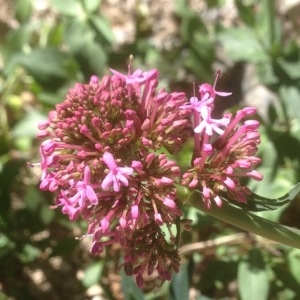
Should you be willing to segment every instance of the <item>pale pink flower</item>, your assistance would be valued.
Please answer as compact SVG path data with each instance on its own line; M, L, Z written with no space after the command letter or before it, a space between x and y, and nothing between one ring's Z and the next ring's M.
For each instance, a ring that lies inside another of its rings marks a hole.
M84 207L85 203L87 199L91 204L96 205L98 204L98 198L93 188L90 184L90 180L91 176L90 168L86 165L84 169L84 174L83 181L80 181L74 182L73 178L70 182L70 186L71 184L72 188L77 190L77 193L71 198L73 202L78 202L78 203L80 207Z
M128 177L133 174L133 168L129 167L118 167L111 153L107 152L106 151L103 155L103 160L110 170L102 182L101 187L106 190L110 188L112 186L115 192L119 192L121 187L121 185L128 186L129 182L128 181Z
M240 183L240 178L245 177L252 178L256 180L262 180L262 175L253 169L261 160L255 156L257 150L257 146L260 142L260 137L258 132L259 122L255 120L246 120L241 124L243 119L252 115L256 112L255 108L248 107L238 111L236 115L226 114L220 119L213 119L211 116L214 106L215 96L227 96L232 93L219 92L213 87L207 83L200 85L199 89L200 99L192 97L190 103L180 107L184 110L193 110L194 128L194 141L195 147L193 159L192 168L182 176L182 184L187 186L192 189L196 189L202 191L203 199L208 209L213 201L220 208L222 204L222 199L221 195L230 199L240 202L247 202L247 195L252 192Z
M206 106L201 109L201 120L198 126L195 127L194 130L195 133L200 133L204 131L207 135L212 136L214 131L220 135L222 135L224 131L221 127L226 127L229 123L229 119L225 117L221 119L215 119L211 118L211 112L209 107Z
M216 95L223 96L228 96L232 94L231 92L222 92L216 91L214 87L207 83L206 83L199 85L199 90L200 98L202 101L206 101L210 99L212 99L214 100Z

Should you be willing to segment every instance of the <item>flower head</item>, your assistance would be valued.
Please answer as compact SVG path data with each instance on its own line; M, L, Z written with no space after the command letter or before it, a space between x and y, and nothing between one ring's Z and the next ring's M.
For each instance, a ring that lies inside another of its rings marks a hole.
M243 120L256 112L252 107L238 111L236 115L226 114L220 119L212 118L212 112L216 95L227 97L230 93L216 91L214 86L205 83L199 86L199 99L194 95L188 103L184 93L178 92L169 93L162 89L158 90L158 71L154 69L147 72L137 70L126 75L112 69L113 76L104 76L101 80L93 75L88 84L76 84L68 93L64 101L56 106L55 110L49 113L48 120L39 125L39 138L47 138L40 146L41 164L42 172L40 189L57 193L53 208L60 208L72 221L81 218L88 223L87 234L92 237L91 252L95 255L99 254L109 245L116 244L120 245L124 255L124 269L127 274L135 276L137 284L141 287L145 281L145 277L157 272L160 281L171 280L171 272L178 272L180 259L177 248L179 232L173 234L171 228L183 214L177 196L176 185L180 182L191 189L199 189L208 208L213 201L218 206L222 206L222 196L245 203L246 197L251 191L240 183L239 178L246 177L261 180L261 174L253 169L261 161L255 156L259 142L258 121ZM180 167L164 153L177 154L186 140L193 137L195 146L191 167L181 178ZM169 231L169 240L162 228ZM193 117L193 131L190 117Z
M247 107L237 112L235 118L230 114L226 114L220 119L213 119L211 116L214 105L215 95L227 96L231 93L217 92L213 87L208 84L204 84L199 87L200 100L193 96L189 105L181 106L181 109L189 110L193 107L194 127L194 139L195 147L192 168L183 175L182 184L194 189L199 189L202 193L203 199L207 207L210 207L213 201L219 208L222 204L222 196L240 202L247 202L247 197L251 192L246 186L241 185L240 178L246 177L258 180L262 180L262 174L252 169L261 161L255 155L260 140L258 130L259 122L255 120L246 120L241 124L242 119L255 113L255 109Z
M100 81L96 76L92 76L89 84L76 84L68 93L64 101L56 106L55 111L50 112L47 121L40 124L40 138L48 138L40 146L42 174L40 187L44 190L56 191L56 201L53 207L61 207L63 213L68 215L71 221L82 217L88 224L88 234L92 236L93 244L90 251L94 254L100 254L106 246L116 243L121 245L126 259L126 270L130 264L139 286L143 281L144 276L156 269L162 280L170 279L171 270L178 271L179 256L174 244L172 256L162 245L164 237L161 226L171 227L182 214L177 201L175 183L179 181L180 171L176 163L168 159L165 154L155 154L156 150L165 149L173 154L178 152L189 135L190 122L188 117L191 113L178 108L186 102L185 93L169 93L164 90L157 90L158 80L158 70L152 70L145 72L138 70L131 74L125 75L113 70L113 76L104 76ZM151 244L153 248L145 248L143 242Z

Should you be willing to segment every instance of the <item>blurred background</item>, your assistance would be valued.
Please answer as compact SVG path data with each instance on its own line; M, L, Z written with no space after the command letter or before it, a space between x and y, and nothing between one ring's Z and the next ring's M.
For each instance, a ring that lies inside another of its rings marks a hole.
M248 182L249 186L258 194L275 198L285 193L300 180L300 1L246 0L62 0L0 0L0 300L38 299L49 300L72 299L115 300L130 299L167 299L172 300L247 299L300 299L300 251L241 231L191 208L185 208L185 216L193 220L192 231L183 233L181 249L182 261L181 273L175 275L171 283L166 283L154 293L150 292L156 280L150 277L144 291L139 290L132 279L118 269L121 262L120 249L114 247L99 257L92 257L89 253L90 241L74 239L85 232L86 224L80 222L72 223L58 210L49 209L54 195L39 191L40 168L30 168L26 162L39 162L38 149L40 142L36 139L37 125L57 103L62 102L67 91L76 82L88 82L91 75L101 76L108 73L110 67L126 73L129 54L134 54L134 67L144 69L159 68L161 84L171 91L185 91L189 97L193 94L193 83L213 82L216 71L221 69L221 77L217 85L217 91L233 91L232 97L217 100L217 115L225 110L236 111L240 106L251 105L257 107L261 128L262 143L259 152L262 162L259 168L266 178L260 183ZM300 229L300 199L291 204L273 212L260 213L263 217ZM186 163L182 157L177 158L182 166Z

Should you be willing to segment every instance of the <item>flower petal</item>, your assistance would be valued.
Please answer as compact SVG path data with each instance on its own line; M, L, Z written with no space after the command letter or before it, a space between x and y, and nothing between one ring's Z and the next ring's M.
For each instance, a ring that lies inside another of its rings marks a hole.
M86 188L86 196L91 203L91 204L96 205L98 204L98 198L95 192L94 193L94 189L89 185L87 185Z
M101 187L105 190L109 189L112 185L113 183L113 179L114 175L110 172L109 172L104 179L101 184Z
M117 167L117 165L111 153L107 152L106 151L103 155L103 160L107 166L111 171L114 171Z

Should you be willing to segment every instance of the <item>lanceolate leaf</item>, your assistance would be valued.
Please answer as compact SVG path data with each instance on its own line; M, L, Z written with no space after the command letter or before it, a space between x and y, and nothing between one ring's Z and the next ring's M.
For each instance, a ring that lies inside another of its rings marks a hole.
M188 300L189 298L189 290L190 286L189 277L189 268L188 264L183 264L182 266L181 264L180 272L175 274L174 274L170 287L170 291L168 300Z
M276 223L253 214L224 200L221 209L213 205L210 209L206 208L199 192L193 192L189 197L186 203L191 205L196 208L227 223L245 230L286 245L300 249L300 230L295 229L287 226L280 225Z
M234 203L237 205L246 210L256 212L275 210L290 202L295 199L300 192L300 183L298 183L287 193L283 196L278 198L272 199L260 196L254 193L250 195L247 199L247 203L246 204L242 203Z
M263 258L263 256L259 248L253 248L249 253L247 259L240 261L238 268L238 286L241 298L241 299L246 300L259 299L261 300L268 299L269 290L270 286L270 282L268 274L267 266Z

